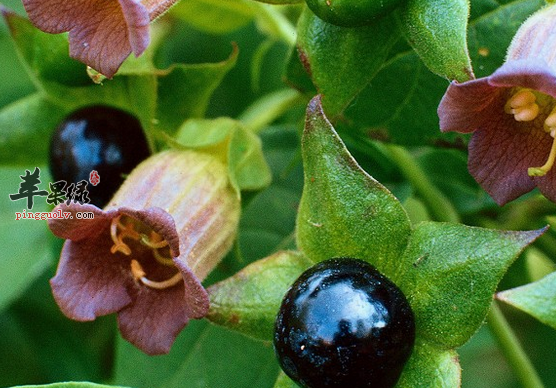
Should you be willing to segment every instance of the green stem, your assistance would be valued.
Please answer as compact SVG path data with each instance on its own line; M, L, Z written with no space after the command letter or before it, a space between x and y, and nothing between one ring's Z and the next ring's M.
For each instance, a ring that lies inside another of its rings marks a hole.
M244 111L238 118L242 122L255 133L259 132L295 105L305 101L304 97L298 92L292 89L283 89L268 94L257 100Z
M531 362L521 346L519 342L498 306L494 301L487 317L487 322L491 331L496 338L503 353L506 357L512 369L520 381L524 388L544 388L544 386Z
M280 39L290 46L294 46L297 38L297 31L295 27L279 10L277 6L254 1L249 3L257 12L258 21L257 22L260 29L267 33Z
M434 186L426 174L421 168L417 162L407 150L399 146L389 144L384 146L390 157L396 164L404 176L412 185L416 190L425 204L433 218L438 221L458 223L461 221L458 213L452 204L440 190Z

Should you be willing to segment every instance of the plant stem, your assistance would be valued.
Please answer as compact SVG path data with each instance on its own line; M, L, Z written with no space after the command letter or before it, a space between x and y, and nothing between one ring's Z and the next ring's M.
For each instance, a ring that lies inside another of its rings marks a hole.
M290 89L283 89L268 94L257 100L244 111L238 118L241 121L250 129L255 133L259 132L291 108L291 107L304 101L304 97L297 91Z
M397 166L405 177L417 191L435 220L440 221L458 223L461 221L458 213L452 204L440 190L436 188L414 158L405 148L387 143L385 147L391 159L393 159Z
M249 5L257 11L257 23L260 29L264 30L267 33L278 38L290 46L294 47L297 37L297 31L294 25L280 12L278 7L274 5L259 3L261 2L250 2Z
M491 331L496 338L502 351L514 372L524 388L544 388L544 386L531 362L521 346L512 329L497 305L493 302L487 318L487 322Z

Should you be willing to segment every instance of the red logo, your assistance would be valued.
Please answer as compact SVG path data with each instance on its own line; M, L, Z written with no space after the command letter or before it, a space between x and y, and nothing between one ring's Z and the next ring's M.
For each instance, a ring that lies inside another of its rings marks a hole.
M96 186L100 181L100 177L97 171L95 170L93 170L90 172L89 181L93 186Z

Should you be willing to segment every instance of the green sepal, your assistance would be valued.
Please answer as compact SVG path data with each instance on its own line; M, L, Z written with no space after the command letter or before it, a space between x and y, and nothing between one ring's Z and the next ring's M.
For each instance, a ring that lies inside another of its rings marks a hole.
M216 63L194 64L174 64L169 69L158 71L158 95L156 121L156 128L173 134L186 118L193 118L203 117L208 106L209 101L214 91L220 84L227 73L235 66L239 50L234 44L232 53L226 60Z
M189 119L179 129L174 140L169 141L177 146L201 150L215 155L228 165L230 183L239 196L241 190L259 190L269 185L271 180L271 173L263 154L261 141L258 136L248 130L241 122L225 117L214 119Z
M394 16L386 16L367 26L350 28L336 26L323 21L306 8L298 21L298 48L301 61L311 78L319 93L323 95L323 106L330 118L334 118L341 114L348 105L373 78L383 65L391 48L400 37L400 33Z
M287 290L300 275L313 264L310 260L300 253L291 251L281 251L267 258L254 262L233 276L208 288L210 299L210 310L206 318L212 322L229 328L260 340L272 341L275 321L277 313L283 298Z
M556 330L556 271L537 281L520 287L501 292L496 295L497 299L501 300L523 311Z
M299 386L294 382L282 371L280 371L275 384L272 388L299 388Z
M497 285L508 268L522 250L542 234L546 229L524 232L500 231L447 223L425 222L415 226L406 252L398 261L403 274L397 286L403 290L411 305L415 315L417 336L446 349L456 348L468 341L481 325L490 307Z
M441 349L422 341L416 341L412 355L405 366L399 381L394 388L414 388L418 387L429 388L455 388L460 387L461 381L461 367L460 367L457 353L453 350L445 350Z
M448 79L463 82L474 78L467 45L467 27L470 7L469 0L409 0L400 8L399 15L400 27L409 42L427 66L432 72Z
M304 165L304 187L298 213L296 235L297 245L311 260L318 262L335 257L352 257L369 261L380 271L395 282L399 258L403 255L410 233L410 224L407 214L397 199L382 185L362 170L350 154L325 116L322 109L320 96L316 96L310 103L307 110L307 118L302 140L302 153Z

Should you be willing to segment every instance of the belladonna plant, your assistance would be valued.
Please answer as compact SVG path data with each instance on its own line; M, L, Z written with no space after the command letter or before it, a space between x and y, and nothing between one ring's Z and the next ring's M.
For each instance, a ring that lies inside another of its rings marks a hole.
M48 226L57 236L66 239L57 272L51 283L54 297L64 314L75 320L88 321L107 314L117 313L119 328L123 337L148 354L168 353L175 338L191 318L202 318L208 311L209 303L207 293L200 283L228 251L235 237L240 213L239 197L230 184L227 167L217 157L195 151L172 151L163 152L149 158L135 169L103 210L91 205L62 204L58 207L73 214L69 219L51 219ZM93 212L95 219L79 219L77 212Z
M473 134L469 146L469 172L500 206L538 187L550 201L556 201L556 169L553 168L556 156L556 55L556 6L548 6L536 13L521 26L510 45L505 63L490 76L462 83L452 82L438 107L441 130Z
M132 52L137 56L143 53L149 43L149 23L166 11L177 1L175 0L75 0L70 2L62 0L23 0L23 4L32 23L38 28L49 33L56 33L69 32L70 50L70 56L81 61L111 79L122 63Z

